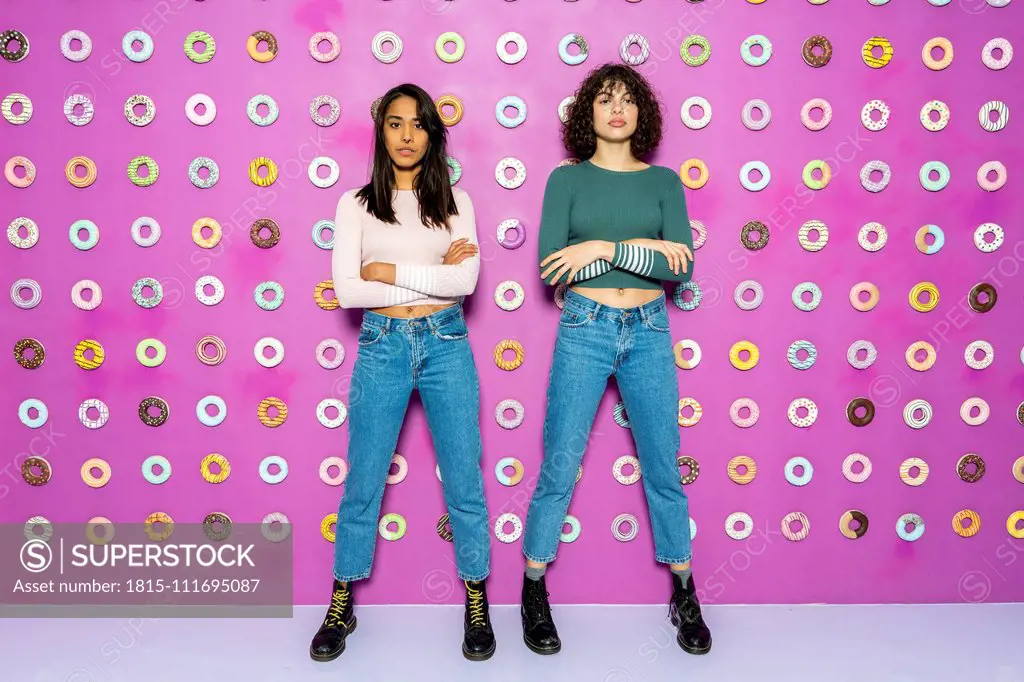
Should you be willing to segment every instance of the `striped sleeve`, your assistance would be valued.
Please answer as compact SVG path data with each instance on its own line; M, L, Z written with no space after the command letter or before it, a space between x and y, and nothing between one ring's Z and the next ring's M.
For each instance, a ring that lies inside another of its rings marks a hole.
M654 267L656 251L643 247L623 242L616 242L614 255L611 265L616 268L629 271L642 276L649 277Z
M420 292L381 282L363 280L360 275L362 232L360 217L362 210L352 193L348 191L339 201L335 218L335 239L332 251L332 272L335 294L341 308L372 308L414 303L424 297Z
M456 264L435 264L427 265L405 264L396 264L395 277L395 286L437 297L455 298L469 295L473 293L477 285L481 264L479 253ZM452 227L452 241L465 238L469 244L478 245L478 241L474 208L468 194L459 189L455 193L459 214L451 217Z

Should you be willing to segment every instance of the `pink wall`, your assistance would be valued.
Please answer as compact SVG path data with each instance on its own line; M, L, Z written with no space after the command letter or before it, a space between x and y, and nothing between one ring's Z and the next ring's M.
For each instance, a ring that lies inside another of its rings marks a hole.
M711 182L687 195L690 214L711 232L696 261L705 301L696 312L672 311L673 339L698 339L705 358L697 369L679 374L681 393L701 400L705 417L682 433L683 451L701 461L701 478L687 489L696 523L695 570L706 603L1012 601L1024 599L1024 542L1007 535L1006 516L1022 506L1024 487L1010 476L1023 433L1013 414L1024 393L1021 261L1024 251L1016 223L1020 182L1021 57L1002 72L987 70L979 57L985 41L1000 35L1024 48L1024 2L993 10L981 0L956 0L942 9L917 0L872 7L864 0L769 3L594 0L391 0L205 3L188 1L76 3L61 0L58 14L10 2L2 24L28 33L33 47L27 61L0 65L1 94L19 90L32 97L36 116L23 128L0 123L0 156L27 155L38 165L38 180L27 190L0 184L1 223L26 214L39 224L43 236L32 250L0 247L6 287L19 277L35 277L45 290L42 305L27 311L5 303L0 347L27 335L42 340L50 357L31 373L9 359L0 365L3 484L0 520L19 523L38 513L58 522L83 522L96 514L135 524L157 509L187 523L219 510L244 523L281 510L295 523L296 603L326 600L333 547L319 536L319 519L336 509L341 491L318 480L321 459L346 453L347 429L327 430L315 419L315 406L326 396L348 401L358 315L319 310L310 295L316 282L330 277L329 254L312 245L311 225L332 215L339 193L364 181L370 149L369 103L389 86L407 80L466 101L465 118L450 132L479 220L484 268L468 313L482 384L485 477L491 516L525 509L540 462L545 389L558 312L535 274L536 231L546 174L565 156L558 143L556 107L591 67L616 58L622 36L635 31L649 37L654 53L645 68L666 105L665 139L655 162L672 167L695 155L711 165ZM549 582L557 602L661 602L668 581L655 563L641 487L622 487L610 475L613 460L632 451L631 438L611 418L617 394L611 386L602 404L571 512L583 522L581 539L563 547ZM405 514L409 533L397 543L379 542L374 574L361 602L458 602L452 549L433 532L443 504L422 408L412 406L398 448L411 460L407 481L388 488L383 510ZM522 547L493 542L492 601L518 600ZM119 59L121 36L138 25L156 37L156 54L144 65ZM694 132L680 124L678 106L692 94L711 99L715 117L708 128ZM953 40L956 57L949 69L933 73L921 63L921 45L936 34ZM199 28L213 33L219 49L212 63L195 65L182 54L183 36ZM814 134L799 124L799 107L811 97L826 97L836 111L831 126ZM327 92L342 100L344 113L335 127L317 128L306 113L310 98ZM215 215L229 234L211 253L193 245L188 228L200 216ZM320 65L307 54L308 37L317 30L334 30L344 43L340 60ZM530 173L524 187L508 192L493 180L494 163L508 154L522 158ZM89 189L75 189L62 177L65 162L80 153L97 161L100 179ZM776 52L766 67L752 68L740 61L739 43L754 32L768 34ZM258 65L244 51L246 36L258 29L273 31L282 47L276 61ZM198 91L213 96L220 112L212 126L197 128L183 116L184 100ZM270 93L282 107L280 119L267 129L249 123L244 104L256 93ZM322 153L341 162L341 182L327 191L306 179L306 162ZM372 36L385 28L401 35L406 51L395 65L379 64L369 52ZM160 163L161 179L147 190L129 184L124 167L137 154L150 154ZM73 27L88 32L95 46L88 61L73 64L58 52L60 35ZM62 102L75 91L90 95L98 109L93 123L78 129L63 119ZM583 67L562 65L555 47L566 32L583 32L593 49ZM47 455L57 472L46 487L29 487L17 473L28 452ZM878 33L893 40L896 59L881 71L861 63L860 45ZM1008 129L991 134L978 127L977 109L991 98L1005 100L1013 113ZM825 33L836 47L831 65L812 70L799 57L804 38ZM127 124L120 109L134 92L156 99L157 120L143 129ZM248 241L248 226L256 217L274 217L285 232L278 247L260 251ZM200 192L186 178L189 161L202 154L217 160L222 175L215 188ZM494 121L494 103L510 93L527 100L529 119L508 131ZM497 60L494 41L510 29L527 35L529 56L515 67ZM944 132L928 133L917 120L921 104L935 97L951 104L953 119ZM343 340L350 356L338 371L321 370L313 358L316 343L329 335ZM700 69L683 65L677 47L690 32L709 37L714 56ZM872 158L891 163L893 183L879 195L861 188L857 171ZM524 343L527 362L511 375L494 367L492 348L505 337ZM95 312L75 309L67 292L82 277L100 281L106 300ZM461 63L445 65L433 53L434 39L447 29L463 33L469 45ZM255 418L258 400L272 394L287 400L291 415L284 427L268 430ZM108 359L98 371L84 372L71 361L74 345L87 336L103 343ZM142 275L160 279L166 298L155 310L140 309L130 298L131 284ZM194 404L210 392L226 398L230 416L212 430L197 423ZM224 365L206 368L193 355L194 342L206 333L222 336L229 349ZM90 396L106 400L113 416L104 428L90 432L77 421L77 405ZM752 158L768 162L774 179L760 194L741 189L737 169ZM522 282L528 299L518 312L505 313L491 302L494 287L505 278ZM754 218L771 223L771 243L756 255L738 246L739 227ZM832 240L820 254L801 250L796 230L810 218L827 222ZM990 195L975 184L976 168L993 158L1010 167L1008 186ZM812 195L799 176L807 160L829 157L834 165L832 184ZM907 369L902 353L919 338L937 345L939 362L924 374ZM262 336L277 336L287 348L284 364L268 370L254 362L252 344ZM81 253L67 241L68 226L80 217L94 220L102 231L98 247ZM730 402L745 395L757 399L763 415L754 429L737 429L727 417ZM953 180L941 193L922 190L917 169L932 158L950 164ZM756 134L740 125L740 108L755 96L770 102L774 121ZM966 308L966 292L983 279L997 285L1000 303L984 317ZM135 343L150 335L166 342L169 358L158 370L141 367L134 357ZM527 246L515 252L498 247L493 230L508 216L527 224ZM923 279L938 283L942 303L926 315L907 306L907 291ZM267 191L247 180L247 164L258 154L276 159L282 177ZM173 412L157 430L142 425L134 412L148 394L165 397ZM134 245L128 227L141 214L157 217L165 234L153 249ZM812 428L797 429L785 418L788 403L801 395L816 400L821 414ZM17 405L28 396L46 401L51 421L37 433L18 422ZM731 303L734 284L751 277L765 285L765 302L746 313ZM262 312L251 299L257 282L282 281L288 296L281 310ZM524 426L505 432L491 417L495 404L510 396L527 407ZM859 121L862 104L884 98L894 111L888 129L869 133ZM492 475L495 461L510 454L525 462L527 476L517 488L503 488ZM94 455L112 463L114 477L104 489L86 488L77 469ZM197 303L192 282L206 273L223 279L228 295L216 308ZM801 373L786 363L787 345L802 337L818 344L817 366ZM724 465L737 453L754 456L761 472L749 487L729 482ZM972 246L973 229L988 220L1006 228L1005 246L989 255ZM234 473L220 486L202 481L198 463L211 451L228 456ZM825 290L821 308L801 313L789 300L794 284L812 279ZM150 453L168 456L175 474L163 487L147 484L138 468ZM860 486L843 479L841 461L855 450L871 456L875 473ZM837 521L846 509L862 509L870 519L870 532L855 543L839 535ZM902 423L902 406L918 396L934 404L933 423L918 432ZM850 286L865 279L881 287L881 304L860 314L846 300ZM742 373L727 362L730 345L744 338L760 345L761 363ZM855 243L858 227L874 219L888 226L889 245L870 254ZM813 527L806 541L790 543L779 534L780 519L791 510L807 513ZM848 366L845 349L858 337L875 342L879 361L865 372ZM260 481L257 463L270 453L287 457L292 474L278 487ZM912 244L917 227L929 222L945 229L945 249L925 257ZM871 425L856 429L844 419L848 399L872 396L879 412ZM964 365L963 348L977 338L995 346L996 364L981 372ZM897 467L909 455L927 459L932 475L920 489L902 484ZM989 472L975 485L958 480L954 463L966 451L983 455ZM894 522L905 511L922 514L928 531L914 545L897 539ZM957 417L961 401L983 396L993 409L987 424L970 428ZM641 535L629 545L615 541L608 525L622 511L641 517ZM816 471L806 488L787 484L782 466L796 454L809 457ZM981 513L982 531L968 540L952 533L950 517L965 506ZM739 543L724 534L723 519L736 510L755 518L756 534Z

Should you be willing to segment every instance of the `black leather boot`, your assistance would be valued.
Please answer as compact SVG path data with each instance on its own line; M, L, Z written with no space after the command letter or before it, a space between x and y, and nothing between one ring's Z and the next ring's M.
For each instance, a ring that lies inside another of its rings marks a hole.
M348 634L355 630L357 623L353 608L353 599L350 585L347 586L336 580L334 580L331 602L323 622L313 639L310 646L310 657L316 661L330 661L339 657L345 651L345 641Z
M705 654L710 650L712 643L711 633L704 621L701 612L692 575L688 578L687 583L683 585L681 578L673 572L673 592L670 603L670 616L672 624L677 627L677 644L687 652L693 654Z
M543 576L538 580L534 581L524 576L521 612L525 644L534 652L545 655L560 652L561 644L551 613L545 581Z
M487 596L484 581L464 581L467 595L464 628L464 638L462 649L465 658L476 661L488 660L493 654L497 645L489 617Z

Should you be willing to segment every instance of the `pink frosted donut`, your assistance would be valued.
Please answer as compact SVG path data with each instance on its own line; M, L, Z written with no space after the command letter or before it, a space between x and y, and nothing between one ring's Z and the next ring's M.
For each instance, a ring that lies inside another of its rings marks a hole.
M832 108L830 104L827 100L820 98L814 98L805 103L801 110L801 121L806 128L813 131L818 131L828 126L832 118ZM810 112L816 108L821 108L823 113L822 119L816 122L810 118Z
M331 32L317 32L312 35L309 42L309 51L312 57L317 61L323 63L327 63L333 61L340 55L341 49L340 41L335 33ZM328 41L332 48L327 52L320 51L319 43L323 41Z
M697 233L697 235L693 241L693 247L695 250L703 246L707 238L707 228L701 221L692 219L690 221L691 229Z
M980 187L987 191L995 191L1004 186L1007 180L1007 169L1000 161L990 161L983 164L979 169L977 175L977 180ZM995 171L997 178L994 180L988 180L988 172Z
M29 186L33 183L36 176L36 169L34 165L28 158L21 156L16 156L9 159L6 164L4 172L5 177L12 186L19 188L25 188ZM19 166L25 168L25 176L19 178L15 173L15 169Z
M92 280L80 280L72 287L71 296L73 304L80 309L85 310L93 310L101 304L102 300L102 291L100 285L96 282ZM88 301L84 299L83 293L86 289L92 291L92 297Z
M983 47L982 54L983 63L990 69L995 70L1000 70L1006 68L1012 59L1013 55L1013 50L1009 41L1004 38L993 38ZM1002 57L997 60L993 55L994 49L1000 49L1002 52Z
M758 421L759 415L759 408L756 402L749 398L739 398L733 402L730 408L730 417L734 424L743 428L748 428L754 425ZM740 417L740 410L745 407L751 412L749 416L745 418Z
M326 338L319 343L316 349L315 353L318 364L325 369L334 369L340 366L343 362L345 358L345 353L344 348L340 341L332 338ZM335 349L335 358L332 360L328 359L325 353L328 348Z
M842 468L844 476L850 481L856 483L860 483L866 480L871 475L872 467L870 459L861 453L853 453L846 457L843 463ZM862 463L863 469L858 473L853 472L853 465L858 462Z

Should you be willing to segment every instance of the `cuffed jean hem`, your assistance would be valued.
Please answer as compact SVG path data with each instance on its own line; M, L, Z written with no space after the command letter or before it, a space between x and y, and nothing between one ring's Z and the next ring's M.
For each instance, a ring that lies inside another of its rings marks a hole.
M541 558L537 558L531 555L524 550L523 554L527 559L536 563L540 563L547 564L551 563L556 557L556 555L552 555L548 558L545 559Z
M659 556L656 556L656 562L660 563L669 564L682 564L690 562L692 559L692 554L684 559L672 559Z
M485 580L489 575L489 571L486 572L479 576L470 576L460 571L459 570L458 575L459 579L463 581L475 582L479 582Z
M354 576L348 577L341 577L335 573L334 578L340 582L347 583L365 579L369 577L371 572L369 569L364 572Z

